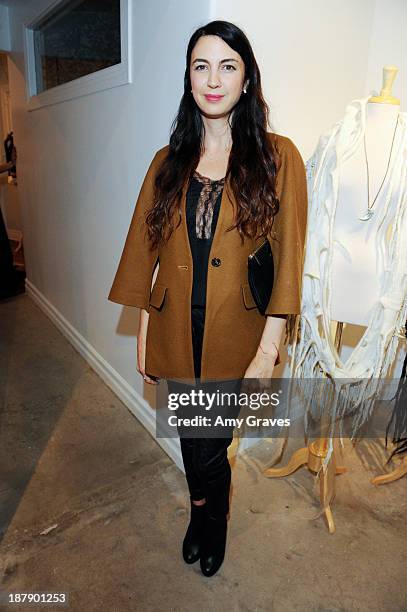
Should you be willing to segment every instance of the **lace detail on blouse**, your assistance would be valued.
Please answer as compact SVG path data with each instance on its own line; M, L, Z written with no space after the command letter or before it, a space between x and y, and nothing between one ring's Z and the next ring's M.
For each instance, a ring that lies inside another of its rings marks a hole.
M193 177L203 184L203 185L196 208L196 237L203 239L210 239L214 208L218 195L222 191L226 177L218 180L214 180L204 176L203 176L195 170Z

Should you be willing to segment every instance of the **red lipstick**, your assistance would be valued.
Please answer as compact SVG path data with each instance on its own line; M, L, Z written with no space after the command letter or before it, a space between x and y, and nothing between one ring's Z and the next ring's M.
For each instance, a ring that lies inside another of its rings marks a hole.
M207 94L206 93L205 97L207 101L212 102L217 102L221 100L224 96L223 95Z

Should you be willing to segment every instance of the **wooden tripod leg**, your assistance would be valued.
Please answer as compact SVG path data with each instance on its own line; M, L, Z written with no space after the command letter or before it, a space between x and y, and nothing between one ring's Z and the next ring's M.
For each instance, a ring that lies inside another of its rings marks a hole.
M397 467L397 468L388 474L381 475L376 477L371 480L371 483L375 485L386 484L397 480L401 478L407 474L407 455Z
M342 466L336 467L335 459L333 452L327 465L323 467L323 462L327 455L328 449L328 438L318 438L307 447L297 450L292 456L288 464L282 468L269 468L263 472L264 476L271 478L282 477L290 475L303 465L307 465L308 469L318 475L320 487L320 499L322 511L319 515L324 514L328 525L329 533L335 533L335 527L330 504L335 495L335 475L346 472L346 468ZM335 346L339 352L343 327L343 323L337 321L335 333ZM328 427L329 421L321 426L321 431L329 431Z
M321 469L319 473L320 489L320 502L326 519L329 532L331 534L335 533L335 526L331 509L330 504L335 495L335 485L334 480L336 472L336 469L334 456L332 456L329 461L326 467Z
M271 478L278 477L283 477L291 474L295 471L300 467L308 463L308 448L304 447L296 451L292 456L289 462L285 467L281 468L269 468L263 472L264 476Z
M327 522L328 528L329 533L331 534L335 533L336 528L334 523L332 511L330 505L328 505L324 510L325 517Z
M336 473L337 475L342 474L347 472L347 467L343 466L340 466L336 467Z

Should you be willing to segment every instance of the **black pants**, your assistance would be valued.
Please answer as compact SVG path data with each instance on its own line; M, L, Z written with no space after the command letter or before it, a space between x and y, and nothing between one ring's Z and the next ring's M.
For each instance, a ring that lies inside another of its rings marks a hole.
M190 495L192 500L199 500L206 498L208 506L208 511L211 516L221 516L229 513L229 498L231 479L231 470L226 450L233 440L233 428L229 428L227 437L194 438L182 436L179 429L180 437L180 442L186 478ZM200 379L202 346L205 318L205 308L193 306L191 310L192 320L192 337L195 375L196 379ZM169 393L175 389L174 382L168 381ZM236 389L236 381L233 385Z

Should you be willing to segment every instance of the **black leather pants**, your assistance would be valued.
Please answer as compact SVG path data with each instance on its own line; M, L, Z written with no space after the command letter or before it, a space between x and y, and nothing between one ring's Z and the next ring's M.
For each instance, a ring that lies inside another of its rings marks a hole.
M221 516L229 513L229 498L231 479L231 470L226 450L233 440L233 428L229 428L227 437L194 438L184 437L180 434L180 442L186 478L192 500L199 500L206 498L209 512L211 516ZM192 317L192 331L195 377L199 380L200 374L203 335L205 318L205 307L192 307L191 313ZM175 389L173 382L168 381L169 392ZM201 389L206 383L200 383ZM233 386L236 390L236 381ZM212 384L212 392L214 388Z

